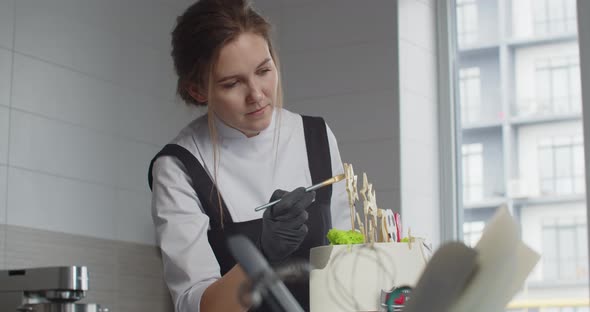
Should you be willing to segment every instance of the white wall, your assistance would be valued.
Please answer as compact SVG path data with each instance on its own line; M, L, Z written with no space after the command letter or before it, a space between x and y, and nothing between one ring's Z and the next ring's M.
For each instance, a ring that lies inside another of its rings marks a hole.
M437 138L437 111L436 28L435 1L399 0L399 53L400 71L398 79L400 86L400 104L401 186L402 216L406 229L411 226L413 235L425 237L436 245L440 242L439 169L439 150Z
M0 0L0 222L7 224L126 241L153 244L154 240L150 212L150 196L146 180L149 161L159 148L176 134L180 127L193 118L192 113L174 98L175 82L171 60L169 33L177 16L190 1L136 0L125 1L105 0Z

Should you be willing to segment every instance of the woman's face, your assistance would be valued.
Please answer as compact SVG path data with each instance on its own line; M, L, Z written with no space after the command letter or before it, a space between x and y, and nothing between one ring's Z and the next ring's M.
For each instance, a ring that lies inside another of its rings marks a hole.
M250 33L243 33L235 40L224 46L220 51L219 57L212 75L212 86L209 100L209 104L218 117L228 125L240 131L250 138L269 126L276 101L278 82L278 74L267 43L263 37Z

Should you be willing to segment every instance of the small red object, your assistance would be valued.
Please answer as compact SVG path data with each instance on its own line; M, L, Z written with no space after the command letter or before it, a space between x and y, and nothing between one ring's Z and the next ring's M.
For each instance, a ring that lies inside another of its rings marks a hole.
M394 300L394 303L397 305L403 305L405 303L405 299L406 299L404 295L402 293L398 298Z

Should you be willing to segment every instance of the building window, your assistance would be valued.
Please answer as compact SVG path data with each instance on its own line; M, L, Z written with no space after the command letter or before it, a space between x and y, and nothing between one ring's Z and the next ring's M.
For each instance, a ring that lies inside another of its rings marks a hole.
M574 137L561 137L541 140L538 147L539 151L540 187L541 194L546 195L583 194L585 190L584 171L584 164L583 141L581 136Z
M479 144L464 144L462 147L463 173L463 199L465 203L478 201L483 199L483 145L478 143Z
M549 307L547 308L542 308L541 307L540 312L588 312L590 311L589 307ZM534 311L529 309L527 312L531 312Z
M569 114L581 112L581 88L580 73L578 57L563 57L540 60L536 62L535 71L537 114Z
M543 278L547 281L585 281L588 276L587 232L587 226L579 219L586 219L584 217L568 220L557 220L545 221L542 228L543 242Z
M477 221L473 222L463 222L463 241L467 246L474 247L482 236L485 225L485 221Z
M471 45L477 42L478 26L478 10L476 0L456 0L457 20L458 42L460 47Z
M576 31L576 0L534 0L533 2L534 18L534 27L536 34L542 35L549 34L555 34L567 32L572 32Z
M480 69L477 67L472 67L470 68L464 68L459 71L460 84L459 88L460 94L460 100L462 124L467 124L474 123L480 120L481 114L481 92Z
M499 206L506 206L519 224L521 239L533 249L544 252L538 264L508 308L516 312L588 312L588 254L586 242L568 238L572 236L571 224L552 223L544 224L544 216L555 219L576 216L576 234L587 220L585 188L585 165L582 138L573 136L582 134L581 68L583 63L579 58L578 19L587 16L586 12L576 13L576 5L589 0L463 0L441 1L449 5L439 6L437 32L442 35L448 30L453 30L448 39L441 36L441 74L445 77L439 80L443 94L451 102L441 101L440 124L446 128L439 138L448 151L442 150L441 159L445 181L442 185L452 189L442 195L445 222L453 218L459 227L444 227L443 232L446 240L461 232L466 245L476 244L483 223L487 223ZM586 264L573 270L567 265L577 261ZM575 281L558 281L572 276L585 276ZM574 240L576 247L574 258L564 255L572 250ZM545 247L551 241L551 247Z

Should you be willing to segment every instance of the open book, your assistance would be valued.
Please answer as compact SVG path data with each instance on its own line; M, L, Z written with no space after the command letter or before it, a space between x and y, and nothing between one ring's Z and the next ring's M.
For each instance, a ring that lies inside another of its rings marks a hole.
M415 288L404 310L406 312L441 311L464 312L491 312L504 311L507 304L519 290L539 259L539 255L524 244L520 238L517 224L505 207L501 207L487 225L480 240L475 248L470 248L459 242L447 243L439 248L428 263Z

